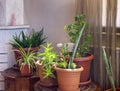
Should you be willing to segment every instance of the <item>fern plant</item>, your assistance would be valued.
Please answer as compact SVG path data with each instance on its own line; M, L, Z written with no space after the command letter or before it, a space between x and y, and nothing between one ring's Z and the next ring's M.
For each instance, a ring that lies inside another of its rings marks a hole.
M47 38L43 35L43 27L40 31L36 32L33 30L32 30L30 34L26 35L28 34L25 34L22 30L19 35L15 34L14 36L13 34L13 41L10 42L10 43L13 47L14 48L19 48L18 44L23 48L29 48L31 46L32 47L36 47L45 43L45 39Z

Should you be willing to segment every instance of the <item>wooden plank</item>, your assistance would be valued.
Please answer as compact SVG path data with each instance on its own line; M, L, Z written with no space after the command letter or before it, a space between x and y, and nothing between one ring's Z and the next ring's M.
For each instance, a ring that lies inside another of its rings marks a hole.
M0 53L8 53L8 44L6 43L0 43ZM4 40L3 39L3 41L4 41Z
M4 32L0 30L0 43L3 44L7 43L7 37L5 36L8 36L8 32L6 31L4 31Z
M1 74L0 72L0 81L4 81L4 78Z
M0 62L8 62L8 54L0 54Z
M8 63L1 63L0 66L0 71L3 71L8 68Z
M4 82L0 82L0 90L5 90L5 86Z

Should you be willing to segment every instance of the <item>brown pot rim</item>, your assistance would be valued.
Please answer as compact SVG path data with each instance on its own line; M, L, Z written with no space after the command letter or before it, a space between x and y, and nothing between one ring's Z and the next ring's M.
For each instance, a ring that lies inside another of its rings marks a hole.
M68 72L74 72L72 71L77 72L85 70L84 69L82 66L78 68L74 69L67 69L61 68L57 66L54 66L54 69L59 71Z
M74 58L74 61L92 61L94 57L95 56L91 55L90 56L78 58Z
M31 50L36 50L40 49L40 46L35 46L37 47L31 47ZM18 48L12 47L14 48L11 48L15 51L20 49ZM22 48L26 51L30 48Z
M91 79L88 80L84 82L80 82L80 86L83 86L88 84L91 83Z
M107 89L104 91L112 91L112 89ZM120 90L119 86L117 89L116 87L116 90Z

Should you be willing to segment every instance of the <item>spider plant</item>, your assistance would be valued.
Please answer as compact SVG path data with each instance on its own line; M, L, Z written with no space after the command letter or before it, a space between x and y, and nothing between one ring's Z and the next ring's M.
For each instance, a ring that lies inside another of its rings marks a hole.
M19 49L14 50L18 52L19 52L21 56L19 58L17 61L20 67L20 70L24 68L24 65L21 64L27 64L29 68L29 72L31 69L32 68L35 66L36 61L35 60L37 59L36 52L35 51L31 51L30 48L32 47L29 47L27 53L18 43Z

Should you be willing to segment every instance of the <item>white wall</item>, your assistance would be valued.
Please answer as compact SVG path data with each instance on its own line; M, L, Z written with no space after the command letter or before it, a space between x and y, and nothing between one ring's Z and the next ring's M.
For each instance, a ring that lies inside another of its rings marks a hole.
M24 13L23 9L24 11L23 7L23 3L24 5L23 0L6 0L6 25L23 25L24 23L23 19L24 21L23 16L23 11ZM13 24L12 18L14 18L14 22Z
M1 26L10 25L23 25L24 23L23 17L24 19L23 12L23 0L0 0L0 24Z
M64 28L64 25L68 24L72 22L73 22L75 14L75 0L24 0L25 14L25 23L30 24L31 27L35 29L36 29L36 31L41 29L41 27L44 27L44 31L46 35L49 38L47 39L50 43L51 41L54 45L59 42L63 42L63 43L68 41L69 39L69 38L66 32L63 28Z

